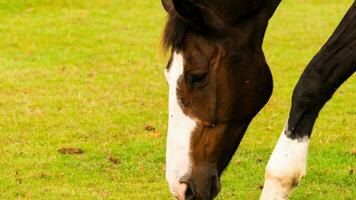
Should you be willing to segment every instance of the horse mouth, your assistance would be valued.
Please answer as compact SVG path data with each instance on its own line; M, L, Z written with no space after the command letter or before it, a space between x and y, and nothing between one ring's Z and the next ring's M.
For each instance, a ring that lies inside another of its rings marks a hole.
M177 198L179 200L212 200L218 195L221 190L221 185L220 180L218 176L213 176L210 181L209 185L205 185L210 189L206 190L202 189L202 191L199 190L199 188L193 185L191 180L187 179L184 177L181 178L180 183L185 185L187 186L185 192L184 190L184 194L180 194ZM201 192L204 191L206 192Z

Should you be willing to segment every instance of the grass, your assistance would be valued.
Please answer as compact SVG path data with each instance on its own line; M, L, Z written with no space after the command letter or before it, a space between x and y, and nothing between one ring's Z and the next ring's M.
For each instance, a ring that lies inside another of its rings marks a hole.
M0 199L171 199L164 177L165 161L165 134L167 127L167 87L162 71L167 60L160 50L160 37L166 15L158 0L134 0L130 1L116 0L59 1L43 0L0 0L0 192ZM223 190L217 199L257 199L260 192L259 185L263 183L264 167L282 129L289 109L291 92L304 67L330 35L353 0L295 0L283 1L271 22L266 37L264 48L274 76L275 90L269 103L252 123L236 155L222 178ZM351 153L356 147L356 103L356 80L354 76L343 85L321 113L315 127L310 149L308 174L291 199L355 199L356 191L356 157ZM84 155L63 155L56 151L64 146L84 149ZM147 124L157 128L154 132L144 131ZM110 157L117 160L117 165L110 161Z

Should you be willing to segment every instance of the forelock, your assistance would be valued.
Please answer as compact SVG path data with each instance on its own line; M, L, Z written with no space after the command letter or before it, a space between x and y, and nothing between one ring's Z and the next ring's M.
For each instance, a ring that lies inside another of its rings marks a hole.
M182 48L183 42L189 26L188 23L181 19L177 14L173 13L168 15L168 18L164 29L162 41L163 48L167 51L170 49L173 51L180 51Z

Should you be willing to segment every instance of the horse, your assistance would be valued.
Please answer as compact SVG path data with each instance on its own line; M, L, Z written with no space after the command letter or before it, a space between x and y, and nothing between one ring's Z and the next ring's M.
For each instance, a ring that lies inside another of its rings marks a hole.
M266 61L262 47L264 36L269 20L273 15L281 0L166 0L161 0L164 8L168 14L163 36L163 47L171 52L165 71L165 76L169 86L169 112L166 155L166 178L171 193L180 200L210 200L215 198L221 190L220 176L232 158L251 121L269 100L273 89L272 74ZM260 199L287 199L291 191L304 176L309 139L313 125L321 108L343 82L354 73L356 64L356 4L355 2L331 38L307 66L294 90L291 110L284 130L266 167L265 184Z

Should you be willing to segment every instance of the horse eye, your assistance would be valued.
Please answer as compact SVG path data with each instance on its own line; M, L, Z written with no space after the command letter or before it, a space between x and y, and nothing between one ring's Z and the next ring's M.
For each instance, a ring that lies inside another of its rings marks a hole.
M209 73L201 73L199 74L187 74L186 77L187 83L193 86L201 86L205 83L206 83L207 78L207 74Z

